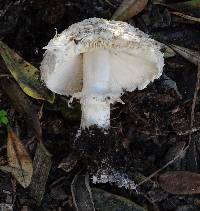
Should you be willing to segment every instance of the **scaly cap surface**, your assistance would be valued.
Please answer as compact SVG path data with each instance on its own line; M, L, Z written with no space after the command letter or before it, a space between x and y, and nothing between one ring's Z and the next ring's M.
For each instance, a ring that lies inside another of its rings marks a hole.
M160 47L158 43L152 39L146 34L132 26L124 22L118 21L110 21L98 18L90 18L74 24L57 36L52 39L45 48L46 50L41 66L41 70L42 78L49 89L59 94L66 95L73 95L82 91L83 68L82 61L82 57L85 52L91 52L100 48L106 49L109 51L111 66L111 81L109 93L110 97L114 99L120 97L124 90L131 91L135 90L136 88L141 89L145 88L153 80L160 77L164 64L163 54L160 51Z

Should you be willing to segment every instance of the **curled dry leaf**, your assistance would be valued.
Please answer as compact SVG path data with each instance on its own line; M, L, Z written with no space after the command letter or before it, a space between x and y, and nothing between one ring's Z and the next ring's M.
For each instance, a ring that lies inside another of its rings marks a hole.
M50 102L51 104L54 100L54 94L47 89L42 83L40 80L40 71L35 67L26 61L15 52L11 49L5 44L1 41L0 42L0 55L3 59L8 69L11 73L14 78L20 86L25 93L31 97L35 98L36 99L46 100Z
M33 198L38 206L40 206L45 192L45 188L48 177L52 164L52 158L51 160L52 155L50 154L42 143L43 142L38 142L34 158L33 165L33 169L34 169L31 183L29 188L31 197Z
M200 61L200 52L196 51L186 48L176 45L170 45L171 48L176 52L186 59L192 63L196 65L198 65L198 64Z
M0 169L7 172L10 172L15 178L24 188L28 187L31 181L32 176L33 172L32 161L29 156L29 155L24 146L21 142L20 140L12 130L9 130L8 135L7 148L8 166L1 166Z
M170 193L175 194L185 194L183 195L199 194L200 192L200 174L187 171L173 171L171 172L167 172L159 176L158 181L161 188Z
M113 15L111 19L116 20L126 21L127 20L131 18L139 13L144 9L148 2L148 0L124 0L118 8Z
M75 205L77 211L95 211L94 204L92 196L92 194L89 183L89 177L88 173L84 174L81 172L79 172L74 178L71 185L71 190L73 198L73 201Z

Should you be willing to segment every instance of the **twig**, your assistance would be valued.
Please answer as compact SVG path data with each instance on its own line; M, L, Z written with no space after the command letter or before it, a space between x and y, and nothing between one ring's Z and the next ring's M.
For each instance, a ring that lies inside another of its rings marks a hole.
M197 97L199 89L200 83L200 63L198 60L198 67L197 78L196 85L193 98L191 110L190 123L190 129L192 129L193 128L194 120L195 109L196 105ZM188 136L189 141L188 142L188 146L190 147L190 151L193 155L192 165L196 168L198 165L197 159L196 144L195 140L192 140L192 131L191 131Z
M199 61L198 66L197 78L196 87L194 93L192 105L191 110L190 122L190 126L191 132L189 134L189 144L191 144L191 140L192 130L194 122L194 116L196 104L198 92L200 87L200 63Z
M180 136L184 136L194 133L198 131L200 131L200 127L193 127L193 128L186 130L182 131L172 130L168 130L162 131L159 133L152 133L149 131L145 131L136 129L138 130L136 131L145 135L147 135L151 137L164 136L168 136L170 132L171 133L176 133L176 135Z
M200 18L197 18L192 16L186 15L182 13L178 12L170 12L170 13L183 18L189 20L194 21L200 23Z
M109 0L105 0L105 2L109 4L111 6L115 8L115 5L110 2Z
M0 17L3 17L9 9L10 7L13 3L11 1L5 8L4 10L0 10Z
M180 151L173 159L168 162L162 167L153 173L149 176L147 177L142 181L136 185L136 188L148 181L153 177L166 168L171 164L177 160L179 158L184 155L184 154L189 147L189 145L185 146L187 147L183 146L183 147Z
M9 78L13 78L13 76L9 74L0 74L0 78L6 78L4 77Z

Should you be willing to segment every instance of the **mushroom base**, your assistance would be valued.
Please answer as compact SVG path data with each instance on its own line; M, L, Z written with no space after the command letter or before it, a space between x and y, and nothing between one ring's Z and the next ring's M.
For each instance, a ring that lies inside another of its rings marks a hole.
M81 101L82 115L81 126L83 129L93 125L95 125L98 127L106 129L109 128L110 124L110 103L104 100L93 97L89 97L87 98L82 98Z

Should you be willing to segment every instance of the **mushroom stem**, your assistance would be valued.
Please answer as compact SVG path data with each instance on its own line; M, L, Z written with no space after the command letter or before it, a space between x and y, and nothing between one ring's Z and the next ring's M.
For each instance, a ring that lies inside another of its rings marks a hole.
M109 128L110 124L110 103L109 103L105 101L101 101L98 99L93 99L92 97L88 97L86 98L82 98L81 100L82 116L81 123L81 127L84 128L88 127L92 125L95 125L101 128Z
M110 70L109 51L102 49L98 49L87 53L84 53L83 58L83 84L81 104L82 110L82 114L81 127L83 128L88 127L92 125L96 125L102 128L108 128L110 125L110 102L106 99L108 95L110 86L109 87L110 79Z

